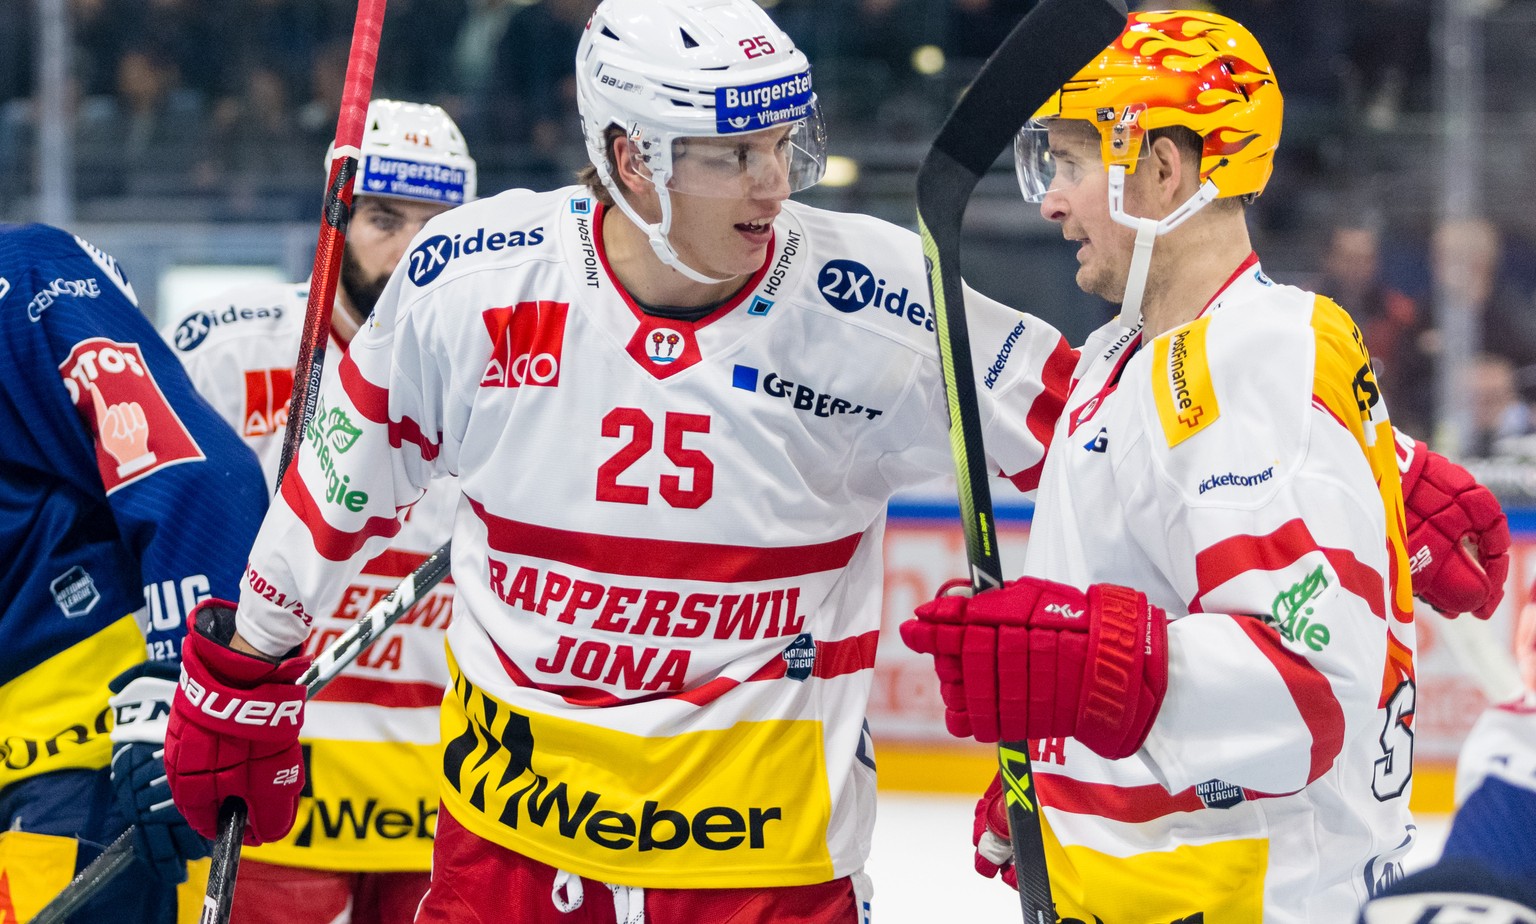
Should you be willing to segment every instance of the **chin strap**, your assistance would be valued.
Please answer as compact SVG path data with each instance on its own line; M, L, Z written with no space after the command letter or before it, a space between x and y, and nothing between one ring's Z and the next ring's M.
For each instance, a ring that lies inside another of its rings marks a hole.
M653 174L652 181L658 193L662 217L658 224L647 223L630 204L611 175L606 163L600 163L597 168L601 180L620 209L636 226L646 232L648 241L657 258L693 281L705 284L723 283L729 280L709 276L690 267L678 256L667 237L671 225L672 213L669 193L665 185L666 175Z
M1109 168L1108 191L1110 214L1113 220L1137 231L1131 264L1128 272L1120 317L1121 324L1133 328L1142 323L1141 308L1150 267L1152 253L1156 238L1176 228L1218 196L1218 189L1210 179L1206 180L1197 191L1176 209L1162 220L1134 217L1124 211L1124 193L1126 170L1125 165L1113 165Z

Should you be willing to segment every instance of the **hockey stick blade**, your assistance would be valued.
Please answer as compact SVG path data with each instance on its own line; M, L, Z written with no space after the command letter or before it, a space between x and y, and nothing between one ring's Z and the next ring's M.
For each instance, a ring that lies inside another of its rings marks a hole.
M448 575L450 569L451 543L444 543L403 580L398 587L372 606L351 628L333 641L298 680L306 686L306 696L311 699L377 638L386 631ZM89 864L31 920L28 924L60 924L130 866L134 855L134 828L130 825L105 851ZM203 910L204 920L218 920L218 904L224 894L232 895L232 889L221 889L215 898L211 888ZM225 813L221 812L220 836L227 830L243 833L246 809L240 805L238 826L225 825ZM238 850L225 850L220 856L231 857L238 865ZM216 873L232 882L236 871L231 869ZM210 883L216 874L210 869Z
M965 211L974 188L1026 120L1068 80L1111 43L1126 25L1127 11L1122 0L1043 0L1022 20L990 58L946 120L917 173L917 213L937 328L964 533L974 590L1002 586L1002 577L963 300L959 240ZM1020 900L1026 924L1054 924L1056 917L1045 859L1043 830L1027 742L1004 742L999 748L1000 774L1004 784Z

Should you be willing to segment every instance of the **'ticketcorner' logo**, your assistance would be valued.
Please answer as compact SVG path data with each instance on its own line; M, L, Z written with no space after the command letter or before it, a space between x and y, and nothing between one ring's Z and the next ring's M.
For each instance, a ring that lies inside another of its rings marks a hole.
M1232 473L1217 475L1211 475L1201 482L1199 486L1199 493L1203 495L1208 491L1220 487L1230 486L1241 487L1251 487L1268 481L1273 477L1274 467L1270 466L1261 472L1250 475L1239 475Z

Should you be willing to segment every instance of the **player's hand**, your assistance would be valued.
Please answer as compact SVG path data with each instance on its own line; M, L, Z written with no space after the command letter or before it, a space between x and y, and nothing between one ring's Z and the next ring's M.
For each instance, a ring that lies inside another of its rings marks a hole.
M299 741L306 690L297 680L309 666L309 657L289 657L276 664L227 647L234 636L234 606L226 601L206 600L193 611L183 653L183 669L170 717L165 754L166 768L174 801L194 830L210 838L216 836L218 810L231 797L243 799L249 812L243 843L253 846L282 837L292 827L305 778Z
M186 862L209 856L210 843L191 829L173 803L163 759L168 716L176 686L176 669L172 664L152 662L135 666L114 678L108 686L114 695L108 701L114 712L110 772L119 811L135 826L137 855L165 882L180 883L187 879Z
M1451 617L1466 611L1483 620L1491 616L1502 598L1509 565L1511 538L1506 517L1495 497L1464 468L1400 432L1396 441L1404 501L1409 561L1414 593L1444 615Z
M1005 883L1017 890L1017 874L1013 864L1013 856L1007 812L1000 775L995 775L988 788L975 806L973 828L974 862L976 871L987 878L1001 877Z
M1029 576L969 598L965 581L952 581L900 627L902 639L913 650L934 656L950 734L986 742L1072 736L1099 755L1114 759L1134 754L1142 745L1158 712L1167 684L1167 616L1137 591L1108 584L1093 585L1086 591Z
M103 448L118 464L118 475L125 477L154 463L156 457L148 448L149 434L147 420L141 405L136 402L125 402L108 406L98 387L92 385L89 389L92 395L97 425L98 438Z

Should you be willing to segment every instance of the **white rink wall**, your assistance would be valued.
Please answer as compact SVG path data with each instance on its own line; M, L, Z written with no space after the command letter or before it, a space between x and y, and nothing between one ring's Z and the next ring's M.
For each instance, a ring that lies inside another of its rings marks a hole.
M886 791L881 793L871 858L867 870L875 883L872 924L937 924L957 921L961 924L1017 924L1022 919L1017 894L996 880L987 880L974 872L970 839L974 799L966 796L918 794ZM1421 868L1437 858L1448 826L1444 815L1427 815L1418 817L1422 838L1407 862L1410 870Z

